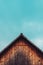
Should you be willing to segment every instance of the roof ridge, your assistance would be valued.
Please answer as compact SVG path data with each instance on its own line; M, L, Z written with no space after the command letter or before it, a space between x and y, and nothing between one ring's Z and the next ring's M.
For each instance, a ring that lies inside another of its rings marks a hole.
M13 46L11 45L17 41L17 40L21 39L22 41L22 39L31 44L27 44L30 45L32 48L33 46L36 50L36 52L40 52L38 53L43 55L43 52L35 45L29 40L25 37L23 33L21 33L15 40L11 42L12 43L8 45L0 54L1 55L7 50L8 50L10 46Z

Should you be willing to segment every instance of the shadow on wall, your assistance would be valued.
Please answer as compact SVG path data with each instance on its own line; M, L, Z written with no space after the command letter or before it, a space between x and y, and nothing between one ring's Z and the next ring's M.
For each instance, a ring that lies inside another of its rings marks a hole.
M16 57L14 57L6 64L4 65L31 65L30 59L29 61L28 58L25 56L27 55L25 55L21 52L17 52L15 56Z

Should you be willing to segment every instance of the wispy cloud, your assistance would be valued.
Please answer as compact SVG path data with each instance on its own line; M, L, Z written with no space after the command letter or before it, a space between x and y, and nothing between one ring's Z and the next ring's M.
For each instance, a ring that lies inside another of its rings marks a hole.
M17 0L5 0L7 1L3 0L0 0L0 43L1 45L0 50L2 46L3 48L5 44L6 46L9 42L7 41L11 41L11 40L15 38L13 37L15 37L21 32L25 33L23 34L25 35L29 38L31 39L38 38L43 38L43 0L38 1L40 0L26 0L28 1L22 0L17 1L19 0L15 1ZM22 20L23 19L25 20ZM33 22L33 20L34 20L34 21ZM36 20L37 20L37 21L36 22ZM39 20L39 21L38 22L38 20ZM41 23L41 21L42 21L42 22ZM5 40L6 40L6 41L5 42ZM2 42L1 43L1 41L2 41ZM8 43L7 44L7 42L8 42Z
M0 53L8 44L8 42L3 40L3 41L0 42Z
M29 21L23 20L22 27L22 31L25 33L30 34L34 36L37 36L35 35L39 36L43 36L43 23L42 23L38 21L31 21L27 20Z
M23 26L22 24L22 29L24 33L25 34L26 34L28 38L30 38L32 42L42 50L43 50L43 24L39 22L35 21L36 22L32 21L24 21Z
M35 31L39 31L37 32L43 31L43 24L37 21L24 21L22 27L24 31L25 29L29 31L29 30L33 31L31 30Z
M37 38L32 40L37 47L39 47L43 52L43 38Z

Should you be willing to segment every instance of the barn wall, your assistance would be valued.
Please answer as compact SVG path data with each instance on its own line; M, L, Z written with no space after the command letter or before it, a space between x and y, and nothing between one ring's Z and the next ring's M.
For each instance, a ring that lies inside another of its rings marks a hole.
M24 43L26 42L20 41L15 44L17 45L13 45L4 55L0 58L0 65L10 65L11 61L13 62L14 63L14 60L12 59L14 59L16 54L18 53L16 52L22 52L27 58L31 64L32 65L43 65L43 59L40 57L38 55L35 51L31 49L31 47L26 44ZM12 63L12 65L13 65L13 64ZM12 60L13 60L13 61L12 61Z

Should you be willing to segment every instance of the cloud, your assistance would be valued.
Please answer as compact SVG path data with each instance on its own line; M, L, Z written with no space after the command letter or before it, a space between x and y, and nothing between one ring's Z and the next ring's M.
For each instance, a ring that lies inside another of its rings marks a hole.
M0 41L0 52L4 50L11 42L12 41L2 40L4 41Z
M43 26L42 23L41 23L37 21L33 22L35 21L24 21L22 26L23 30L27 29L25 30L29 30L33 31L31 30L35 31L39 31L40 33L40 29L42 31L43 30Z
M43 35L43 23L42 23L38 21L28 21L30 20L26 21L28 20L23 20L22 23L22 29L23 33L24 33L34 36L43 36L42 33Z
M36 46L42 50L43 52L43 38L36 38L32 40Z
M31 39L33 43L42 50L43 50L43 23L36 21L29 21L23 20L22 29L25 35L29 38L30 38L30 41Z
M5 48L7 44L6 43L8 42L4 41L0 41L0 52Z

